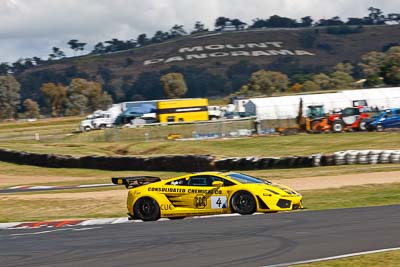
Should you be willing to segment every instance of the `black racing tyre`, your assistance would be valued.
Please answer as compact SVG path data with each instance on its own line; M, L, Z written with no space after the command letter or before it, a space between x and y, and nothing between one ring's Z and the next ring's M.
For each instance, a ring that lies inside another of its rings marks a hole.
M376 131L381 132L385 129L384 128L382 124L377 124L376 127Z
M360 120L358 128L359 131L366 131L367 129L366 122L367 121L363 119L361 120Z
M177 217L168 217L168 219L173 220L180 220L185 218L185 216L179 216Z
M101 129L106 129L106 125L104 124L102 124L98 127Z
M157 202L153 198L149 197L143 197L138 200L137 201L134 206L134 211L135 217L144 221L155 221L159 219L160 217L160 208Z
M248 215L252 214L257 211L256 210L256 201L252 194L246 191L238 191L232 196L231 201L231 208L234 213L238 213L242 215Z
M338 133L342 132L344 128L343 123L339 121L335 121L334 123L333 121L332 128L332 132L337 133Z

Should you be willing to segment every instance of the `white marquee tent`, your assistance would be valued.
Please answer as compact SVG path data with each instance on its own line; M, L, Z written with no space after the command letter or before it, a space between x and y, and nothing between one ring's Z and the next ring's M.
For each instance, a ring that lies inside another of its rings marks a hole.
M303 99L303 114L305 114L308 105L324 105L325 111L330 112L336 109L340 109L360 105L356 102L366 101L368 108L377 108L381 110L388 108L396 108L400 107L400 87L395 87L391 88L368 89L352 90L346 90L335 93L297 95L277 97L257 98L252 98L244 105L246 113L251 116L255 116L260 120L285 119L297 118L300 101L300 99Z

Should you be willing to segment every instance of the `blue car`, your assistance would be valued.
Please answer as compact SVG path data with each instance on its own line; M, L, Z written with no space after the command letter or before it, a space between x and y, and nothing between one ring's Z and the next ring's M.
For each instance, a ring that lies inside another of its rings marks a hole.
M400 108L394 108L392 109L388 109L384 111L377 115L372 116L366 123L366 125L367 129L371 131L374 130L378 131L382 131L386 128L400 128Z

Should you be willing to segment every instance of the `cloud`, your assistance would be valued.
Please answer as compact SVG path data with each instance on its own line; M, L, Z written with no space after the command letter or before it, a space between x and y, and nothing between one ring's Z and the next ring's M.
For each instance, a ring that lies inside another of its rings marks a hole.
M315 19L328 18L339 16L343 19L350 17L361 17L368 14L368 7L373 6L381 9L386 13L400 13L400 1L384 0L341 0L331 1L309 0L216 0L208 1L186 0L112 0L70 0L66 1L56 0L0 0L0 62L11 62L20 58L38 56L46 59L53 45L59 47L72 56L66 44L69 40L74 39L88 43L89 50L98 42L116 38L124 40L135 39L139 34L144 33L151 37L157 30L167 31L175 24L184 25L186 29L190 31L197 20L201 21L212 30L215 19L220 16L240 19L250 24L254 18L267 18L274 14L299 19L305 16L311 16Z

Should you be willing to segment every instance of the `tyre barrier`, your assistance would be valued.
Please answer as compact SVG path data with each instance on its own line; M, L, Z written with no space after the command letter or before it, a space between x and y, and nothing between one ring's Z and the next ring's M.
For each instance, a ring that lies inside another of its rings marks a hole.
M396 163L396 164L400 163L400 151L398 150L349 150L347 151L339 151L334 153L334 159L335 165L341 165L348 164L346 165L359 164L381 164ZM323 167L325 162L322 162Z
M309 156L269 157L231 157L219 159L208 155L176 155L147 157L133 157L127 156L123 157L93 156L74 157L65 155L43 154L15 151L7 149L0 149L0 161L44 167L59 168L81 168L117 171L129 170L134 171L163 171L194 172L216 170L250 170L298 168L339 165L391 163L400 164L400 150L355 150L339 151L329 155L325 155L317 154Z

